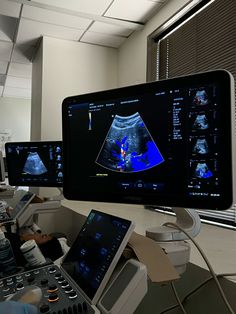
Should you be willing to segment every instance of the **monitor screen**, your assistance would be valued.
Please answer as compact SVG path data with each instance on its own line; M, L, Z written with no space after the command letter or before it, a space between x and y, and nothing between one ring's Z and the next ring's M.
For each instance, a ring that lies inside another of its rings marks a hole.
M206 209L225 209L231 206L233 199L233 158L232 147L233 137L234 103L233 79L230 73L222 70L210 72L132 86L65 98L62 105L63 122L64 178L64 194L66 198L71 199L109 202L132 203L151 205L183 207Z
M102 293L127 243L134 228L134 223L128 220L108 214L98 211L92 210L88 216L78 236L65 258L62 264L62 268L71 276L78 285L81 290L94 305Z
M6 160L8 171L9 184L13 186L34 186L61 187L63 182L63 174L62 151L62 141L42 141L40 142L10 142L5 144Z
M5 173L4 160L1 150L0 153L0 183L3 182L4 182L5 178Z

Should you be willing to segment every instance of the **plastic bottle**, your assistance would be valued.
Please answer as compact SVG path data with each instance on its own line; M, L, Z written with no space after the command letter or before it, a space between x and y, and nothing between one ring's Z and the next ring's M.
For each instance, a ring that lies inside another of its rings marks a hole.
M17 266L14 255L11 245L10 241L6 238L5 237L4 233L1 229L0 231L0 277L4 277L12 274L16 272L17 270Z

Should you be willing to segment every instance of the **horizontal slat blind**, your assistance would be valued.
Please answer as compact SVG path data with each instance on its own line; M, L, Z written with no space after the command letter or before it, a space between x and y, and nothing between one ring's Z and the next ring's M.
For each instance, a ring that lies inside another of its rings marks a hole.
M158 57L157 63L153 64L153 67L156 67L156 79L163 79L216 69L224 69L228 70L236 77L236 0L216 0L198 12L191 18L177 28L171 30L169 34L165 32L165 36L162 40L160 34L158 34L159 41L156 44L156 54ZM226 211L199 211L199 213L205 217L215 219L236 223L236 207L235 204L232 208Z

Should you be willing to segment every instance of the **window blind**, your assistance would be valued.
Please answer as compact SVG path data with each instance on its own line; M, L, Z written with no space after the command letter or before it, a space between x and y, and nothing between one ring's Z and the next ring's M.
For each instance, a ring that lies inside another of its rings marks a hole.
M151 35L149 39L148 67L147 80L156 80L163 79L216 69L224 69L228 70L236 77L236 0L215 0L204 6L190 16L182 17L179 25L171 27L163 32L163 36L158 30ZM232 208L226 211L198 211L204 218L232 224L236 226L236 208L235 204ZM205 5L206 0L201 2Z

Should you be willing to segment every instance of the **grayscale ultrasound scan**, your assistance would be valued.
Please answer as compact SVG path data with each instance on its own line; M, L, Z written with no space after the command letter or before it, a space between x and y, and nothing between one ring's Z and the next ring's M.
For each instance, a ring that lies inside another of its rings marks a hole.
M209 126L207 118L205 114L198 114L195 120L193 125L193 129L199 130L203 130L208 129Z
M203 155L208 153L209 151L208 145L206 139L197 139L196 143L193 149L193 151L194 153Z
M114 119L103 144L96 161L99 164L104 167L114 171L127 172L139 172L156 166L164 161L164 159L150 134L138 112L129 116L123 116L115 115Z
M30 152L28 156L25 164L23 170L24 172L29 174L32 175L40 175L48 171L44 164L37 152Z

